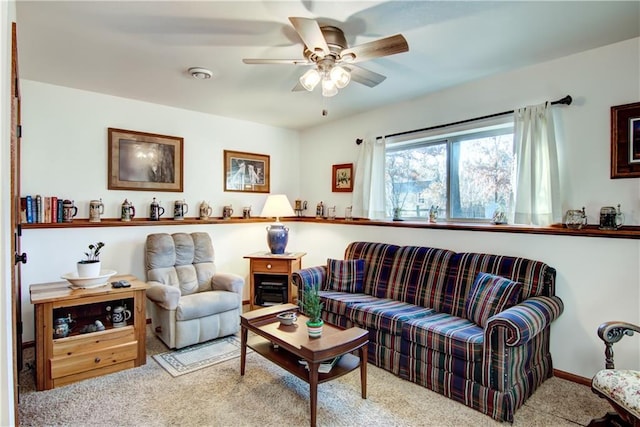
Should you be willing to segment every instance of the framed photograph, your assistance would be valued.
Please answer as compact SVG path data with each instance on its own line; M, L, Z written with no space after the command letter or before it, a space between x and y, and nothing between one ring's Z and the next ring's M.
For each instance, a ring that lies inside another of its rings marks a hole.
M627 178L640 177L640 102L611 107L611 178Z
M332 166L332 192L353 192L353 163L347 164L340 164Z
M224 150L224 191L266 193L270 193L270 157L266 155Z
M183 138L112 128L108 128L108 189L113 190L173 191L178 192L183 192Z

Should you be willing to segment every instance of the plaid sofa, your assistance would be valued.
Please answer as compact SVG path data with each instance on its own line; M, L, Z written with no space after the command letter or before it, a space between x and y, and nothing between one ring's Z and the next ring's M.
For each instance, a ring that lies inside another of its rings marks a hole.
M319 287L324 306L323 317L325 321L345 327L358 326L370 331L369 361L405 379L417 383L486 414L497 420L512 422L514 413L544 380L552 376L552 361L549 349L550 324L563 312L563 303L555 294L555 269L541 262L522 258L474 253L458 253L443 249L369 242L352 242L345 250L345 260L364 259L364 275L362 292L347 292L327 289L327 265L302 269L293 274L293 281L301 290L308 286ZM479 273L488 273L517 282L520 290L514 305L489 317L483 327L468 317L465 305Z

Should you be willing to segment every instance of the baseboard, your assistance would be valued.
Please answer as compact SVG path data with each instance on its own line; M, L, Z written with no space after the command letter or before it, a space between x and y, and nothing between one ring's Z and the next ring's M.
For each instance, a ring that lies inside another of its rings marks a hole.
M556 369L555 368L553 372L556 377L586 386L591 387L591 379L580 376L560 370Z

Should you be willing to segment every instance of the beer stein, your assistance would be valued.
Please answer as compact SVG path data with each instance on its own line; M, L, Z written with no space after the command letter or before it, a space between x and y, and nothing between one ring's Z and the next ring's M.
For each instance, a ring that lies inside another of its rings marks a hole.
M89 222L101 222L101 215L104 214L104 206L101 199L99 200L91 200L89 208Z
M243 218L246 219L250 219L251 217L251 206L248 206L243 208Z
M212 209L208 203L204 201L200 204L199 211L199 217L201 220L205 220L209 219L212 214Z
M334 205L333 207L329 207L327 210L327 218L330 220L335 220L336 218L336 208Z
M73 221L73 217L75 217L76 216L78 211L76 206L74 205L74 201L70 200L64 200L63 203L63 222L71 223Z
M429 210L429 222L432 223L436 223L439 211L439 206L436 206L432 205Z
M223 207L223 219L230 219L234 211L233 210L231 205L229 205Z
M126 198L125 200L121 206L121 221L130 221L134 218L135 214L135 208Z
M609 206L602 207L600 211L600 224L599 229L604 230L616 230L622 226L624 222L624 216L620 210L620 204L618 204L616 209L615 207Z
M127 320L131 319L131 314L130 310L127 310L126 307L121 306L117 306L113 308L113 309L111 314L107 314L106 319L111 321L114 328L123 327L127 325ZM108 312L110 309L110 307L107 307Z
M565 213L564 222L565 226L570 229L581 229L582 227L587 225L587 218L584 206L581 210L569 210Z
M352 207L353 206L349 206L345 208L345 220L349 221L353 220Z
M183 200L176 200L174 206L174 220L184 220L185 216L188 211L188 204Z
M316 218L319 219L324 217L325 212L325 208L323 203L322 201L318 203L316 209Z
M165 210L164 208L160 206L155 197L154 196L153 200L150 205L150 220L156 221L160 220L160 217L164 214Z

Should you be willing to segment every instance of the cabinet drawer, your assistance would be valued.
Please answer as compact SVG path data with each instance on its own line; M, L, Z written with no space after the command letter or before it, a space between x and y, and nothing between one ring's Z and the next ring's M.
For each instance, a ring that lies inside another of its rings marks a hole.
M90 351L79 352L71 355L66 355L50 359L51 378L58 378L87 371L121 363L127 361L136 359L137 355L137 340L127 343Z
M278 273L288 273L289 269L289 262L286 260L263 260L260 259L256 260L252 260L252 272L260 272L271 273L269 272Z
M54 359L63 356L71 356L80 353L85 353L89 351L93 351L135 341L135 333L133 325L128 327L116 328L93 333L73 336L54 340L52 355Z

